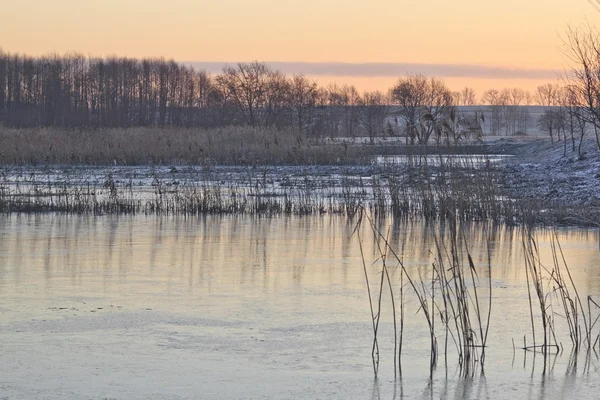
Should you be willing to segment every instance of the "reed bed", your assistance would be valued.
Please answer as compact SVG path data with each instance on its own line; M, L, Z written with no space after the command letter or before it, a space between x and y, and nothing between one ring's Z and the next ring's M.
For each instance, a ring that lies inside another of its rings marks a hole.
M478 277L466 238L456 220L448 226L445 234L435 236L434 260L430 267L424 271L414 272L407 269L401 255L400 249L395 249L390 243L387 237L379 228L377 222L362 209L355 230L357 234L362 257L373 325L372 363L375 375L379 373L379 326L382 310L382 300L385 291L390 293L394 334L394 372L396 377L402 376L402 355L404 331L405 309L410 297L417 300L418 312L422 315L429 336L430 350L429 366L431 375L437 367L440 356L444 357L444 365L448 368L448 361L453 355L457 362L461 376L468 377L484 369L485 353L492 309L491 261L488 255L488 275L484 278ZM362 246L361 225L365 223L376 238L378 254L377 261L381 267L378 273L380 277L378 290L372 291ZM390 271L395 272L396 280L392 281Z
M407 307L417 308L416 313L422 316L421 332L426 331L429 338L429 371L433 375L442 357L446 371L455 363L459 375L466 378L485 373L486 351L488 347L488 338L494 315L491 254L490 249L491 235L487 235L487 264L476 266L462 222L456 218L432 226L434 247L431 251L433 261L428 266L407 268L402 244L390 241L387 233L381 230L379 221L366 209L361 208L354 232L357 237L362 260L373 331L371 353L374 375L379 375L382 314L386 308L393 325L393 352L387 356L393 357L395 377L402 377L402 360L406 326L405 318ZM515 329L530 333L523 336L524 359L529 352L542 355L544 375L552 369L551 359L567 350L569 354L569 371L575 371L581 355L585 358L584 371L590 371L592 356L599 357L600 345L600 300L592 295L582 299L576 286L555 231L553 231L550 249L552 262L548 266L542 263L534 226L524 224L517 228L522 233L523 258L526 283L523 288L529 301L529 323ZM376 239L375 261L369 263L363 249L363 228ZM491 223L483 226L495 226ZM372 275L377 277L374 283Z
M17 172L5 167L0 174L0 212L52 212L106 214L113 213L169 215L174 214L196 215L201 214L293 214L298 215L331 213L355 216L361 207L379 216L391 216L400 220L424 219L431 222L456 219L460 221L489 221L510 225L527 224L544 224L593 225L595 220L594 211L542 205L539 201L527 200L516 201L503 197L501 189L502 174L486 161L464 158L440 158L432 164L429 156L411 156L407 164L364 167L349 175L342 169L318 168L299 176L288 176L284 170L263 168L239 167L236 173L223 175L210 165L189 172L183 180L179 179L178 167L171 167L172 173L156 175L151 182L137 183L134 173L119 177L113 176L109 167L97 170L100 177L92 179L76 175L63 175L58 171L51 174L40 168L34 172L24 168Z
M567 326L560 331L567 331L570 344L571 363L576 362L578 355L583 352L586 356L586 368L590 367L589 360L593 352L598 357L600 334L596 326L600 317L598 300L589 295L585 305L573 280L571 272L555 232L553 230L551 245L552 264L546 266L541 262L540 251L531 226L523 229L522 240L531 322L531 338L529 343L524 336L522 350L543 353L544 374L549 367L549 357L564 352L564 345L561 338L557 336L560 324Z
M30 173L27 166L16 172L7 167L0 170L0 212L55 212L100 214L115 213L176 214L294 214L298 215L332 213L354 216L361 207L379 216L391 216L400 220L424 219L431 222L455 219L462 221L489 221L515 226L523 223L536 224L593 225L598 223L600 210L563 207L544 203L540 200L528 199L515 200L504 197L501 189L503 175L487 158L447 157L440 155L409 155L403 164L387 164L358 167L316 167L300 176L291 176L286 173L286 167L237 167L237 173L222 174L211 163L191 170L182 181L177 172L191 167L171 166L172 174L158 174L151 183L140 184L128 175L113 178L110 167L98 168L101 178L91 179L68 175L63 177L59 171L44 177L44 167ZM149 170L153 167L140 167Z
M321 199L307 194L286 193L275 196L267 192L244 188L226 188L202 185L180 189L169 187L160 182L152 191L135 194L131 188L110 186L96 187L70 187L66 185L58 185L41 188L34 186L24 190L20 188L10 189L0 187L0 212L11 213L33 213L54 212L101 215L106 214L184 215L229 214L293 214L302 215L327 212L336 213L343 213L343 205L328 205Z
M368 163L377 149L373 146L360 146L329 142L315 138L311 139L293 130L280 130L272 128L257 128L233 126L215 129L155 128L110 128L79 130L72 130L53 128L40 128L20 129L8 128L0 126L0 165L191 165L217 164L224 165L284 165L353 164Z

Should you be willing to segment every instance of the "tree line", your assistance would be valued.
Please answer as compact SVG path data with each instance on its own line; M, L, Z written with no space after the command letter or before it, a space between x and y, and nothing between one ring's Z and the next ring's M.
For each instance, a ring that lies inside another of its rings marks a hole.
M453 107L460 104L474 104L475 92L468 88L460 93L453 93L441 80L418 75L402 78L388 92L372 91L361 93L352 85L329 85L325 87L302 75L287 76L259 62L245 63L225 67L221 73L214 76L178 63L161 59L96 58L75 54L34 57L0 52L0 124L12 127L57 127L80 128L119 127L194 127L211 128L235 125L262 127L290 128L310 136L368 136L406 134L413 143L426 143L432 136L456 139L478 128L474 118L459 117Z
M256 127L290 127L310 135L322 134L335 136L342 133L352 135L361 130L374 134L382 133L388 110L387 96L377 91L360 93L352 86L331 85L325 88L302 75L287 76L259 62L244 63L224 68L222 73L215 76L175 62L161 59L101 58L88 58L78 54L33 57L0 52L0 124L13 127L76 127L80 128L148 126L168 127L196 127L211 128L232 125L242 125Z
M544 112L537 122L540 129L548 133L551 139L566 140L568 131L573 142L577 135L581 140L589 127L593 127L598 137L600 86L600 55L597 51L597 33L591 30L584 32L572 30L569 37L574 60L577 66L567 83L541 85L534 94L518 88L486 91L479 100L471 87L454 93L440 79L418 75L402 77L387 92L373 91L361 93L352 85L329 85L325 87L302 75L287 76L259 62L243 63L225 67L220 74L213 75L170 60L158 59L136 59L120 57L96 58L73 54L36 57L0 52L0 124L12 127L55 127L78 128L120 127L193 127L210 128L238 125L260 127L290 128L310 136L404 135L410 143L426 144L432 141L457 142L466 137L476 137L483 134L510 135L527 132L530 116L527 105L536 104L544 106ZM488 105L486 114L475 109L467 112L456 106L473 106L479 104Z

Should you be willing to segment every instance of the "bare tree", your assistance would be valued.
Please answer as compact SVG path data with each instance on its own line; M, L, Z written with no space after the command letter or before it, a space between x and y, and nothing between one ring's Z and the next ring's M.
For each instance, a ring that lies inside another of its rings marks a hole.
M483 93L482 103L486 104L490 106L490 118L488 118L490 124L489 128L489 132L493 135L500 135L503 127L503 109L505 101L499 90L494 89L490 89Z
M250 63L240 63L235 67L224 67L222 75L216 76L216 81L225 95L232 103L239 113L242 118L244 123L251 126L261 126L262 121L260 115L265 102L265 98L268 88L268 77L271 71L265 64L255 62Z
M553 107L559 105L560 95L561 88L559 84L555 83L548 83L543 85L538 86L536 91L535 98L536 102L540 105L546 107Z
M356 88L352 85L344 85L341 89L342 96L345 101L342 111L343 118L342 119L342 131L344 136L356 136L358 126L360 99L361 101L360 95Z
M547 133L550 136L551 142L554 142L554 134L558 135L556 139L560 141L560 133L564 131L565 124L564 113L560 106L562 88L557 84L548 83L537 87L535 98L537 103L544 107L544 112L538 119L537 124L540 130Z
M574 87L568 85L563 88L561 92L561 109L566 117L566 120L565 124L569 131L571 139L572 147L572 151L575 152L575 135L576 123L575 118L578 108L579 108L577 96L577 92ZM566 149L567 145L566 132L567 129L565 127L564 137L565 135L564 152L564 156L566 156Z
M513 135L517 133L526 133L530 116L526 105L530 103L532 99L530 94L524 90L519 88L503 89L500 95L503 102L502 106L503 110L504 126L505 126L507 135Z
M318 100L318 87L316 83L307 79L304 75L293 75L291 82L289 97L290 104L293 110L291 125L302 132L308 133L313 116L314 110Z
M474 89L467 87L465 87L460 93L460 101L459 105L466 106L472 106L476 104L476 94Z
M289 115L291 110L289 106L289 94L291 90L291 84L285 76L284 74L278 71L271 71L268 75L266 90L263 108L263 113L262 126L274 126L280 128L286 125L290 119Z
M401 78L391 90L391 99L397 106L397 115L404 123L407 136L411 143L427 144L434 131L440 137L442 124L449 116L450 112L453 108L453 97L451 92L442 81L435 78L428 78L422 75L412 75L405 78Z
M330 84L325 91L326 111L327 115L326 118L327 134L331 137L340 136L342 132L342 126L344 121L345 113L344 109L348 104L348 97L343 88L335 84Z
M599 133L600 117L600 32L595 28L587 24L577 28L569 27L565 41L566 53L571 62L572 67L566 77L572 96L579 105L575 108L578 125L582 126L584 116L587 114L587 120L594 128L597 147L600 149L600 137ZM582 128L581 132L580 149L584 133ZM586 108L585 112L578 108Z
M367 133L372 144L374 141L374 137L376 133L383 133L385 120L388 114L387 100L384 94L378 91L374 91L372 92L365 92L359 102L359 112L358 116L360 124Z
M554 133L558 134L560 126L562 125L561 117L560 113L558 109L546 109L542 115L538 118L537 124L540 130L547 133L550 137L552 144L554 141Z

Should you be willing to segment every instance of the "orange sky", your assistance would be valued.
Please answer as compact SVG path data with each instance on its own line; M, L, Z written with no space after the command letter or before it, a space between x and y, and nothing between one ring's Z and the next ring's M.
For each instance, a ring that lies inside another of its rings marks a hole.
M216 1L198 0L52 0L6 1L0 9L0 46L6 51L37 55L55 51L60 53L75 51L96 56L117 55L136 57L162 56L180 61L292 61L313 62L465 64L517 68L562 69L564 65L560 38L569 24L578 25L586 20L593 24L600 16L592 3L600 0L424 0L418 1L396 0L220 0ZM482 90L488 87L518 86L530 89L547 80L509 79L498 77L494 79L442 76L454 90L466 85ZM392 77L356 77L320 76L319 82L355 83L359 89L388 88L396 79Z

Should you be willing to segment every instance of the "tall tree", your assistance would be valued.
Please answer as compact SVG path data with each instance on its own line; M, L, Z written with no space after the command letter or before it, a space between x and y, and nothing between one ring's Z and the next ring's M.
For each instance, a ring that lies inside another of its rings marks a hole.
M412 75L405 78L401 78L391 90L391 99L397 106L397 116L403 120L407 137L411 144L427 144L433 132L439 133L443 122L449 117L450 112L453 108L453 97L451 92L442 81L435 78L428 78L422 75Z

